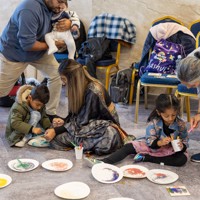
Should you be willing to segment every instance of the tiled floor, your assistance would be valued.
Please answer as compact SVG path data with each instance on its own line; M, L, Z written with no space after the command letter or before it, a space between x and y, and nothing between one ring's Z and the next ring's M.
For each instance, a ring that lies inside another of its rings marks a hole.
M9 109L0 107L0 173L7 174L12 177L12 183L7 187L0 189L0 200L57 200L61 199L54 195L54 189L58 186L65 183L73 181L80 181L86 183L90 188L90 193L86 200L108 200L109 198L120 197L128 197L137 200L170 200L175 198L170 196L166 189L166 185L161 185L155 184L146 179L136 179L124 178L119 182L111 184L104 184L99 182L94 179L91 173L91 169L86 166L83 160L81 161L76 161L73 149L67 152L50 150L45 148L35 148L27 145L23 148L9 148L4 138L4 133L6 121L8 115ZM189 162L185 166L178 168L165 166L163 167L156 164L148 163L138 163L142 166L144 166L149 169L162 168L173 171L179 175L179 179L174 183L169 185L183 185L187 187L191 195L189 196L180 197L181 200L198 200L200 196L200 164ZM154 98L150 98L149 109L145 110L142 102L139 111L139 124L133 124L134 114L134 106L116 105L119 114L121 125L129 134L133 134L138 137L145 135L146 120L148 115L153 108ZM40 164L38 168L30 172L22 173L11 171L6 164L11 160L17 158L29 158L37 160ZM44 161L56 158L65 158L70 160L73 162L73 166L69 171L61 172L54 172L45 170L41 165ZM200 134L196 130L191 136L189 152L192 154L200 152ZM67 99L63 94L62 96L59 108L59 114L64 117L67 112ZM132 164L132 156L130 156L116 165L119 167L128 164ZM194 110L196 106L196 102L194 100Z

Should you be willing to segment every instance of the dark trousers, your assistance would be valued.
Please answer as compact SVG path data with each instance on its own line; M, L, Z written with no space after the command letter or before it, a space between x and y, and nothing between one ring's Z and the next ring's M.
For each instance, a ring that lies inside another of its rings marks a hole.
M161 157L157 157L149 155L144 155L144 159L143 162L150 162L160 164L160 163L164 163L165 165L174 166L180 166L184 165L187 161L187 159L186 155L182 152L178 152L174 154L173 155ZM102 161L106 163L113 164L118 162L122 160L126 157L131 154L136 154L136 151L132 144L133 143L129 143L127 144L126 144L121 148L116 151L106 158L102 159Z

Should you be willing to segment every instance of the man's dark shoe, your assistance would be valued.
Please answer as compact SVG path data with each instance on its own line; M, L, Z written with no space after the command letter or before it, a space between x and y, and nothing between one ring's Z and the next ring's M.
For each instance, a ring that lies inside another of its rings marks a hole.
M196 154L195 154L191 156L191 161L194 162L199 162L200 164L200 153Z

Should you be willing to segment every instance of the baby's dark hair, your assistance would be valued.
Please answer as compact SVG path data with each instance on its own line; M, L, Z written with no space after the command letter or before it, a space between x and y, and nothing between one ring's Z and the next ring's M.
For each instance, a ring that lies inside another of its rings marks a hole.
M152 111L147 120L147 122L149 122L156 118L160 118L160 117L157 112L162 113L164 113L166 109L173 108L176 112L177 110L177 115L180 115L180 102L176 96L172 94L161 94L157 97L156 102L156 106L154 110Z
M48 87L44 84L41 84L37 86L32 89L30 94L32 98L32 100L37 100L44 104L45 104L49 101L50 95Z

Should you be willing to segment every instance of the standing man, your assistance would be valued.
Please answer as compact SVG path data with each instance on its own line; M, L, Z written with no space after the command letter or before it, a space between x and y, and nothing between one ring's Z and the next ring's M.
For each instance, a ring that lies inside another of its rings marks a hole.
M56 110L59 103L61 90L61 81L58 72L58 68L59 64L55 59L53 55L47 55L48 46L44 39L45 34L52 30L51 23L51 18L53 13L58 13L64 9L64 3L67 3L67 0L25 0L21 2L14 12L4 30L0 38L0 97L6 96L10 91L13 87L15 83L28 65L30 64L38 70L41 71L44 76L48 78L48 85L50 93L50 99L47 105L46 104L47 113L51 119L56 116ZM64 19L59 21L55 28L59 31L65 31L71 28L71 23L68 19ZM59 49L65 45L64 41L57 41L56 45Z

